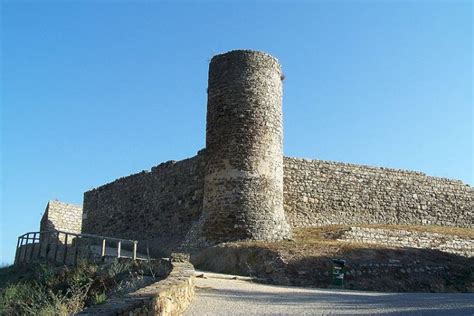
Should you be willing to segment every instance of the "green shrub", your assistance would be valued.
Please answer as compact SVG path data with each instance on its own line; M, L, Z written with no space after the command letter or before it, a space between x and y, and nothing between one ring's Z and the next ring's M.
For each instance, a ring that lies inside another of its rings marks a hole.
M11 278L6 286L0 290L0 314L15 315L66 315L77 312L83 309L89 295L89 291L94 282L93 275L94 268L82 266L72 269L64 267L53 267L42 264L21 268L14 267L8 271Z
M109 277L113 278L117 276L126 272L129 273L132 267L132 264L128 262L124 263L115 260L109 265L105 267Z
M0 315L68 315L81 311L84 307L103 303L107 300L108 294L118 294L144 285L143 278L145 271L149 270L153 272L151 266L135 263L125 263L116 261L109 264L98 265L84 262L73 268L64 266L55 266L43 264L31 264L27 266L13 266L0 269Z
M65 297L57 294L52 291L47 289L36 282L31 282L27 283L21 282L22 283L11 284L0 293L0 314L13 315L67 315L69 310L67 306ZM80 311L76 309L72 312Z
M107 298L107 295L104 293L99 293L101 294L96 293L94 297L94 305L102 304L106 302Z

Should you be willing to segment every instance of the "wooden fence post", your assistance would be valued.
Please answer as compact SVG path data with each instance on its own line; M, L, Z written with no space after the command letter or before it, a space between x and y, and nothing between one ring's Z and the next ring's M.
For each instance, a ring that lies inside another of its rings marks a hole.
M31 262L33 258L35 247L36 249L36 237L37 233L35 233L37 232L33 233L32 244L30 255L30 259L29 261Z
M74 263L72 264L77 265L77 259L78 255L79 245L80 236L78 234L75 238L76 244L74 258Z
M106 239L103 239L102 242L101 256L104 257L105 257L106 253Z
M33 241L30 248L29 258L29 262L31 262L33 253L34 242L34 238L33 236L32 241Z
M50 244L50 234L52 233L48 232L46 234L47 237L46 244L45 257L47 262L49 260Z
M121 254L121 241L118 241L117 248L117 258L120 258Z
M60 232L58 231L56 235L56 245L54 255L54 261L56 264L57 260L57 256L59 244L59 241L60 243L59 238Z
M18 246L20 245L20 241L21 237L18 237L16 250L15 257L14 265L18 264L19 262L20 250L22 249Z
M67 259L68 241L68 233L65 233L64 251L63 256L63 264L66 264Z
M38 254L37 258L39 259L41 256L41 251L43 247L42 246L42 234L43 233L39 232L39 247Z
M26 239L23 238L23 239L25 243L24 245L25 245L23 253L23 260L21 261L26 262L27 250L28 240L29 234L26 234Z
M137 241L134 241L133 244L133 250L132 259L135 260L137 259Z

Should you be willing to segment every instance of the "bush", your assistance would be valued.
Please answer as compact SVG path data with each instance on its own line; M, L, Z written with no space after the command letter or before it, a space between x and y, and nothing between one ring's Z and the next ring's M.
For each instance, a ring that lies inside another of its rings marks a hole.
M95 294L94 299L94 305L103 304L107 299L107 295L105 293L101 293L99 294Z
M83 309L90 288L93 282L93 278L86 278L83 270L77 269L69 271L61 269L54 270L54 269L45 265L35 265L31 276L24 280L8 284L6 287L0 290L0 314L15 315L66 315L77 312ZM11 272L21 274L23 269L18 269Z
M107 300L108 294L121 293L144 285L144 270L150 270L153 274L152 268L144 264L116 262L99 266L95 264L81 263L76 267L72 268L64 266L52 266L44 264L33 264L23 267L9 267L0 269L0 315L67 315L81 311L86 307L103 303Z
M69 310L67 304L67 300L59 295L49 290L35 282L27 283L20 282L22 283L12 284L2 291L0 298L0 314L15 315L67 315ZM80 310L71 310L71 312L76 312Z

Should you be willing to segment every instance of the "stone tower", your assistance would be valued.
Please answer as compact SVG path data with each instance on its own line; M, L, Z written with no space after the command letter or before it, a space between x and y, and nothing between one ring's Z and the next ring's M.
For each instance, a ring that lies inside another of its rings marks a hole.
M201 234L210 243L245 239L266 240L277 240L291 237L291 232L283 208L283 160L282 143L283 137L282 114L282 75L281 66L275 58L262 52L243 50L236 50L213 57L210 63L208 85L207 125L206 130L206 171L204 185L203 213L201 220Z

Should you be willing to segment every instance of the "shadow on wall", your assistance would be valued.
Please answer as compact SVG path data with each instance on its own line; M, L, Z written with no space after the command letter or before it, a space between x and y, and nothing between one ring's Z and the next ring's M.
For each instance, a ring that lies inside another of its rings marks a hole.
M331 259L340 258L347 260L347 264L344 282L344 288L358 290L408 292L414 291L431 292L474 292L474 259L430 249L400 248L359 248L347 250L339 250L331 256L327 255L320 256L301 253L295 253L291 250L274 250L257 246L246 246L229 244L212 247L192 256L191 260L197 268L210 271L251 276L273 284L327 288L332 286L334 281L332 271L334 266Z
M138 252L148 257L153 258L166 258L170 257L171 253L177 249L182 244L184 240L184 236L166 236L164 237L159 237L141 240L139 240L138 245Z

